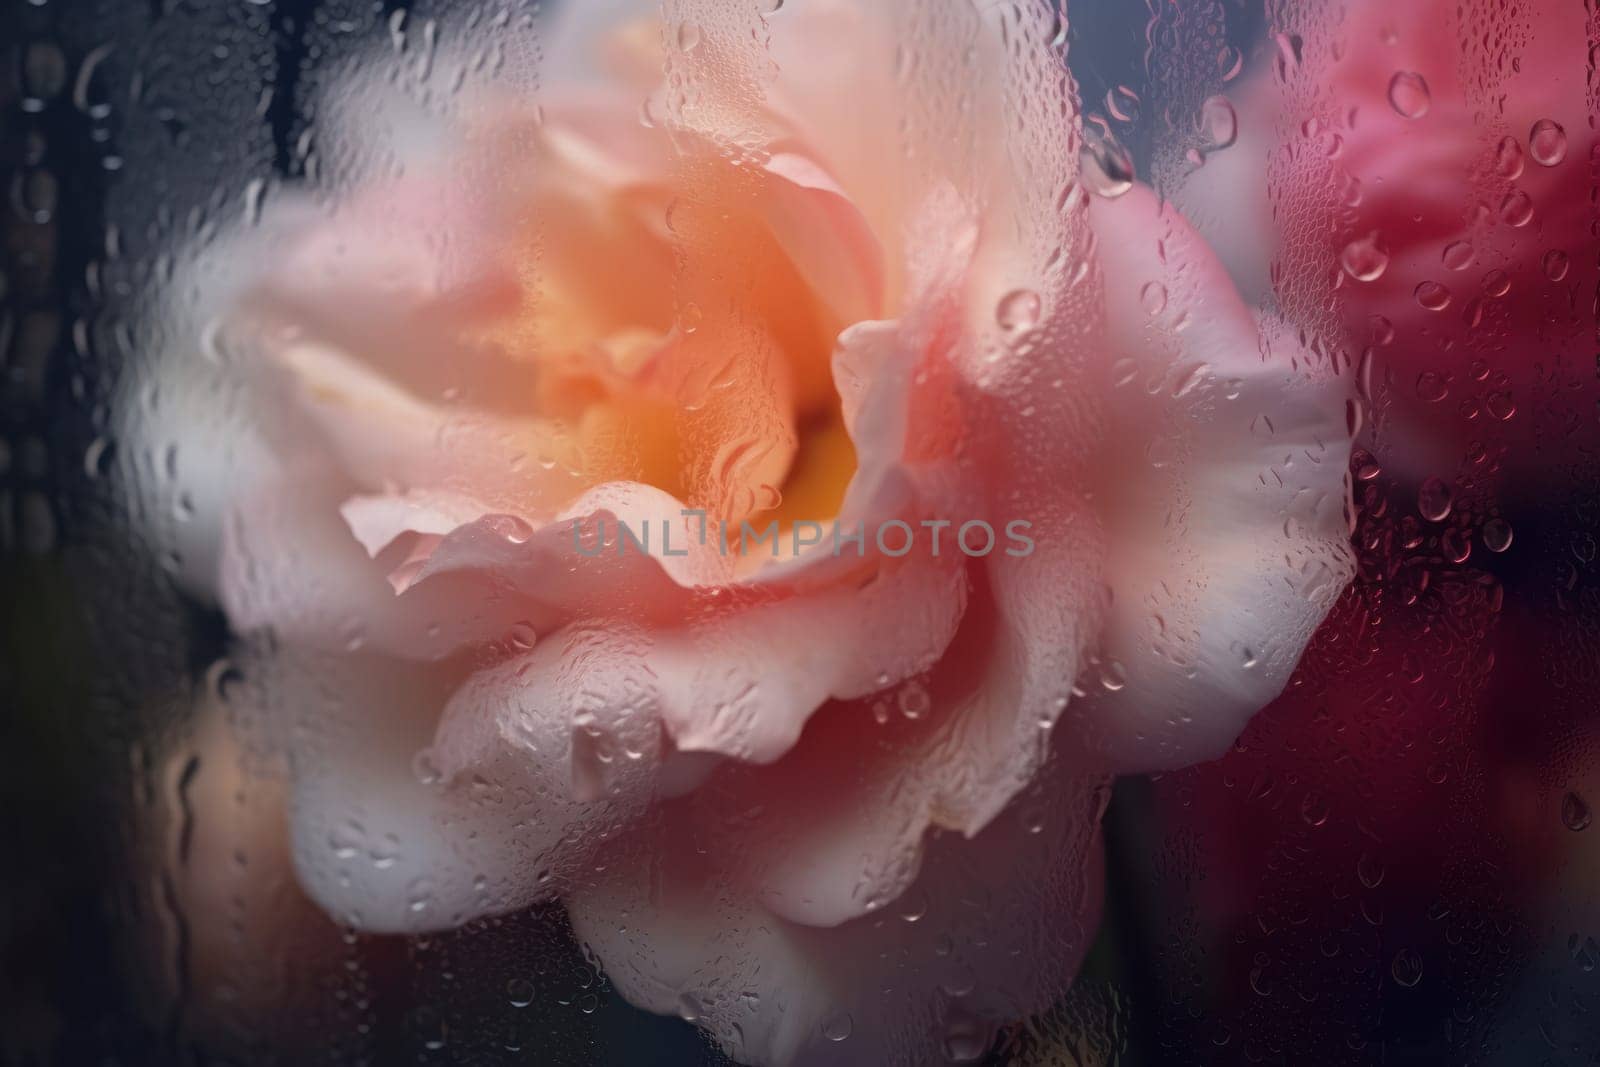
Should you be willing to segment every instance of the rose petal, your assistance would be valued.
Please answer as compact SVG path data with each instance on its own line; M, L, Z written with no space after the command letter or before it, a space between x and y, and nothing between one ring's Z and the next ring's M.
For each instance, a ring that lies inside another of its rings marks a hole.
M765 162L764 171L775 180L765 183L766 213L774 233L804 280L842 327L880 316L885 308L883 250L864 216L845 190L813 159L797 151L774 152Z
M643 486L615 485L587 493L570 516L537 531L507 516L489 516L448 533L422 564L405 596L434 589L436 583L470 577L491 588L538 632L584 619L624 618L658 627L649 656L667 707L665 723L678 748L770 763L790 747L813 711L828 699L860 696L923 670L944 651L963 612L964 594L960 556L886 558L869 545L864 554L847 547L836 557L830 548L814 562L761 573L709 600L692 592L726 584L730 578L713 530L704 544L696 538L696 523L667 495ZM431 511L409 509L404 501L371 502L357 509L366 521L391 520L391 525L366 531L373 544L388 544L405 533L428 533ZM573 525L588 531L604 520L616 540L619 521L636 533L652 530L652 552L629 541L601 548L587 531L578 550ZM664 555L659 530L670 523L681 557Z
M1345 504L1349 441L1341 398L1349 384L1278 328L1264 337L1215 258L1176 212L1141 187L1117 200L1096 202L1093 215L1105 274L1112 350L1112 423L1103 481L1113 599L1099 677L1080 682L1094 694L1076 720L1089 742L1121 771L1162 769L1217 756L1237 735L1251 716L1280 692L1309 638L1352 574Z
M1068 985L1094 933L1102 891L1097 782L1063 770L1040 785L1041 822L1001 818L973 840L948 836L931 843L919 878L896 909L829 928L802 925L770 913L726 875L723 828L668 809L659 836L642 835L614 846L592 885L575 892L567 903L576 933L599 957L612 984L631 1002L652 1011L692 1015L738 1061L755 1065L922 1064L960 1053L976 1058L994 1037L995 1028L1042 1009Z
M398 560L370 560L338 514L346 487L336 474L299 467L244 487L234 498L222 536L219 594L234 631L245 636L269 630L281 643L328 651L368 649L408 659L431 660L446 658L461 648L499 638L522 619L519 605L486 594L493 592L471 575L398 599L385 577Z
M304 430L322 434L332 454L323 453L323 462L340 467L359 485L372 490L394 486L446 489L494 504L537 515L541 506L562 501L572 482L563 472L545 469L535 458L550 452L557 430L540 419L505 416L481 411L463 414L420 400L380 370L326 344L307 340L284 347L277 355L292 390L277 428L279 438L288 438L287 452L305 451Z
M650 799L662 754L658 707L640 639L621 629L576 629L553 636L526 653L471 674L451 695L442 675L375 658L305 656L284 652L263 664L262 686L294 721L292 822L297 871L308 892L330 913L369 931L408 932L450 928L480 916L513 910L554 894L604 838L637 819Z
M671 694L667 725L679 749L714 752L754 763L770 763L792 748L812 714L829 699L849 699L876 691L928 668L945 650L966 607L962 571L955 559L920 556L897 562L879 558L857 568L854 581L836 580L819 588L775 591L772 584L757 588L757 599L745 606L697 620L683 630L662 634L652 661L663 688Z

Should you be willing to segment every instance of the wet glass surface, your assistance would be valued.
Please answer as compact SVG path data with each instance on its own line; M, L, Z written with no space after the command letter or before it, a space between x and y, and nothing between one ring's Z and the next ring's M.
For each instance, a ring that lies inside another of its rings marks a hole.
M1593 806L1598 801L1600 328L1600 13L1592 0L1387 4L1363 0L1073 0L1073 4L813 0L641 3L642 31L609 21L625 4L360 0L18 0L0 9L0 404L0 772L12 809L0 832L0 1060L21 1063L441 1063L1580 1064L1600 1056ZM560 557L571 514L651 515L664 498L728 521L806 522L888 514L878 470L904 471L924 517L1034 521L1039 555L878 553L870 574L694 573Z

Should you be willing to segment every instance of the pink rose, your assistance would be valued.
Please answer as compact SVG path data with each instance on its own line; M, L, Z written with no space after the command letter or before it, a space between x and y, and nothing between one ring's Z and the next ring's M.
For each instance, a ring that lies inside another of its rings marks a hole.
M1229 94L1237 111L1238 144L1212 156L1173 193L1207 234L1229 249L1229 262L1242 288L1263 300L1271 288L1300 326L1316 331L1358 369L1371 434L1362 443L1413 486L1434 475L1465 489L1493 487L1507 468L1520 477L1539 473L1550 457L1540 451L1592 417L1600 245L1591 186L1600 163L1593 116L1600 87L1595 74L1593 5L1550 0L1469 6L1443 0L1356 0L1345 5L1338 28L1306 44L1302 68L1285 75L1271 63L1281 51L1269 45L1255 74ZM1541 431L1525 413L1536 408L1550 418Z
M1252 312L1188 224L1141 186L1104 200L1078 181L1077 101L1049 20L1011 7L819 0L744 4L673 2L660 27L649 4L572 3L547 35L539 106L507 90L462 93L447 116L408 112L384 87L382 61L342 88L317 136L327 154L354 137L364 146L325 165L321 199L274 191L255 231L220 243L230 278L191 267L209 352L245 412L214 445L194 423L186 447L218 458L192 485L183 554L197 584L214 588L241 643L253 725L287 763L294 866L307 892L334 917L367 931L426 932L558 897L616 988L635 1005L694 1018L735 1058L755 1064L916 1062L982 1054L997 1028L1044 1008L1068 985L1096 929L1101 891L1098 820L1110 776L1215 756L1282 684L1348 577L1346 375ZM778 525L778 550L721 551L717 524ZM440 44L439 77L480 65ZM517 27L494 28L500 56L521 54Z

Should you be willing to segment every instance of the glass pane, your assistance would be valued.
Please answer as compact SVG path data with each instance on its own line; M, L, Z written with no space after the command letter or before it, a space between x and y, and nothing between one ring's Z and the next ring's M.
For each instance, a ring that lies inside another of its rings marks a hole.
M0 606L0 779L9 784L0 913L0 1059L7 1063L862 1064L1579 1064L1595 1059L1594 745L1600 301L1600 10L1585 0L226 0L18 0L0 10Z

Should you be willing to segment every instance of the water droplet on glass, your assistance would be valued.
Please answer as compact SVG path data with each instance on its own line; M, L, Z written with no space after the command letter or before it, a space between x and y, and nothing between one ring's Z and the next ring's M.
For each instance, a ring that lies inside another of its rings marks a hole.
M942 1039L942 1052L948 1062L962 1064L981 1062L994 1042L994 1033L983 1023L969 1013L959 1013L948 1021Z
M328 838L328 846L337 859L345 860L355 857L365 841L365 831L361 824L351 820L346 820L331 831Z
M1444 376L1434 371L1422 371L1418 377L1416 391L1419 398L1425 402L1432 403L1440 402L1448 396L1448 383Z
M680 326L684 334L693 334L698 331L703 321L703 311L697 303L691 301L684 304L680 311L679 318Z
M1426 115L1431 105L1431 95L1425 79L1417 72L1401 71L1394 74L1391 79L1388 91L1389 101L1396 112L1407 119L1419 119Z
M1166 309L1168 302L1168 292L1165 286L1159 282L1149 282L1141 288L1140 297L1140 302L1147 315L1153 317L1160 314Z
M1490 551L1498 553L1508 550L1512 543L1514 534L1511 526L1505 519L1496 517L1485 522L1482 531L1482 537L1485 545Z
M433 884L427 877L419 877L411 882L407 887L408 897L408 909L413 913L419 914L428 911L433 905Z
M1570 259L1564 251L1557 249L1551 249L1542 257L1542 266L1545 274L1551 281L1558 282L1565 278L1570 268Z
M1534 211L1533 199L1525 192L1518 189L1513 189L1506 194L1501 203L1500 214L1502 220L1512 227L1524 227L1531 221Z
M66 83L68 70L65 58L60 48L51 42L41 41L28 45L23 58L23 85L26 96L22 103L24 111L42 110L44 103L59 94Z
M1450 290L1445 286L1435 281L1424 281L1418 285L1414 291L1414 295L1418 304L1426 310L1435 311L1441 311L1450 305L1451 297Z
M1080 153L1080 168L1084 184L1093 193L1107 199L1119 197L1132 188L1135 178L1135 171L1131 154L1113 135L1090 126L1085 128L1083 148Z
M492 531L512 544L524 544L535 532L529 523L518 516L502 515L492 517L485 523Z
M425 748L418 751L414 756L412 762L412 769L413 775L418 782L424 785L434 785L440 782L443 776L431 748Z
M1397 984L1406 988L1415 987L1421 980L1423 973L1423 961L1421 955L1413 949L1401 949L1394 957L1391 966L1391 974Z
M914 720L920 719L931 707L931 698L926 687L918 683L912 682L902 687L897 695L897 701L900 711L907 719Z
M1364 852L1358 859L1356 870L1358 879L1365 888L1374 889L1381 885L1386 875L1386 867L1384 863L1374 857L1370 853Z
M822 1025L823 1036L828 1040L834 1042L841 1042L847 1039L853 1031L853 1018L847 1013L841 1012L828 1018Z
M1301 809L1302 820L1309 826L1318 827L1325 825L1329 817L1330 809L1328 804L1319 793L1313 791L1308 793L1302 798Z
M1030 330L1037 326L1042 314L1042 299L1037 292L1027 289L1018 289L1008 293L999 301L996 311L997 323L1009 334L1016 335Z
M1498 176L1508 180L1516 180L1524 171L1524 153L1521 145L1516 138L1508 136L1500 141L1496 149L1495 170Z
M1217 67L1220 78L1225 82L1231 81L1241 73L1244 59L1242 51L1231 44L1225 44L1219 50L1217 60Z
M1286 78L1289 72L1299 67L1302 60L1303 48L1303 38L1299 35L1280 31L1273 34L1273 38L1277 51L1275 67L1280 78Z
M702 38L702 32L700 26L693 22L684 22L678 26L677 35L677 43L679 50L686 53L694 50L700 45Z
M1103 688L1110 692L1116 692L1125 688L1127 683L1125 670L1119 662L1111 661L1104 665L1100 681Z
M513 978L507 982L507 994L512 1007L523 1008L527 1007L532 1003L536 991L533 982L525 978Z
M97 437L90 443L85 452L83 461L85 473L91 478L103 477L110 469L116 452L113 441L105 437Z
M1207 98L1201 105L1199 120L1200 132L1206 138L1206 151L1215 151L1227 148L1236 142L1238 133L1238 122L1235 109L1227 97L1219 94Z
M1418 490L1418 511L1428 521L1441 522L1449 516L1453 507L1453 492L1449 485L1437 476L1427 479Z
M1389 254L1379 245L1377 232L1373 232L1346 245L1340 256L1341 267L1353 279L1363 282L1375 281L1383 275L1389 263Z
M12 189L12 202L18 213L23 219L41 225L49 222L53 219L59 200L59 184L55 174L45 169L29 170L18 168Z
M1450 270L1457 271L1464 270L1471 266L1475 260L1475 251L1472 245L1466 241L1456 241L1446 246L1443 251L1442 258L1443 265Z
M1534 124L1529 134L1529 150L1536 163L1547 168L1559 165L1567 157L1568 143L1564 128L1558 123L1550 119L1542 119Z
M1575 792L1567 792L1562 800L1561 809L1562 822L1570 831L1579 832L1587 828L1592 820L1592 813L1585 799Z
M1127 86L1119 85L1106 92L1106 105L1108 113L1119 122L1133 123L1138 121L1141 102L1139 94Z

